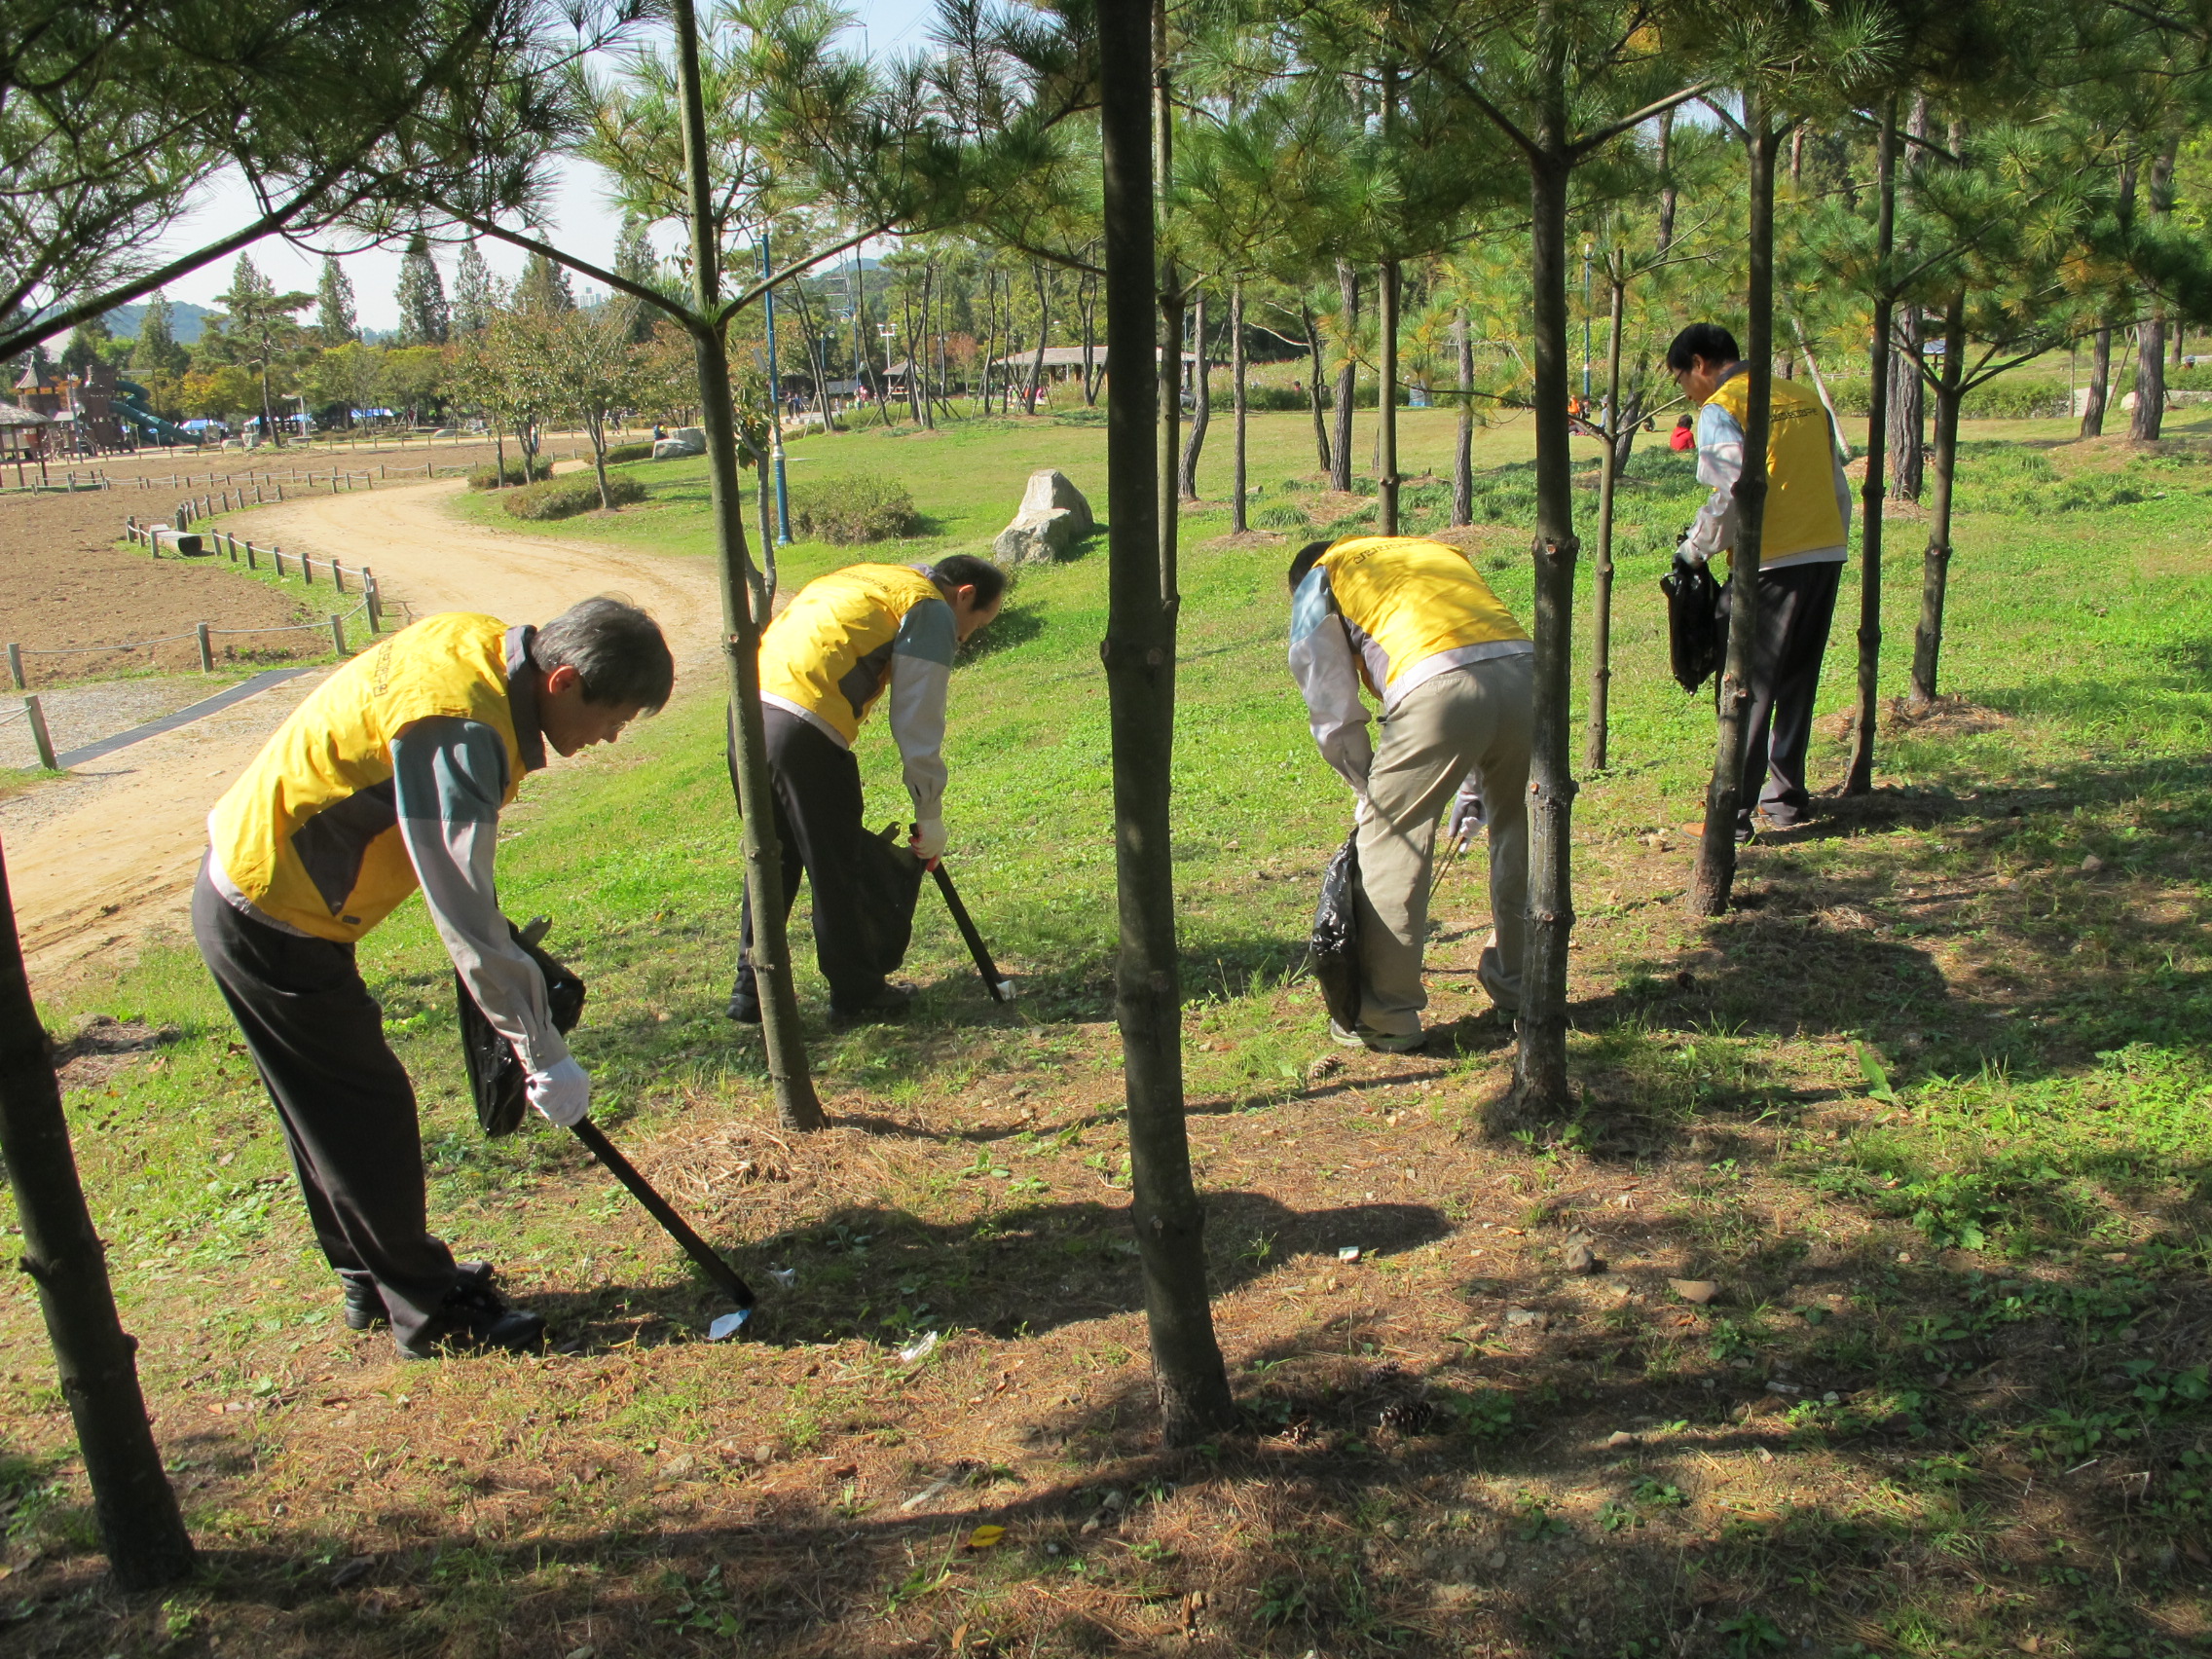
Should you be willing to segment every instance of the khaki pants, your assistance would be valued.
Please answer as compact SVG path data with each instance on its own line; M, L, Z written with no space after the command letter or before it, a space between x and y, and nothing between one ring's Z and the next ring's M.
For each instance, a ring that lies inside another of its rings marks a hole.
M1420 977L1435 836L1440 816L1468 772L1479 771L1487 820L1493 940L1482 954L1478 977L1495 1004L1510 1012L1519 1012L1527 936L1528 855L1526 806L1532 717L1532 655L1523 654L1480 661L1418 685L1383 721L1369 777L1368 806L1358 816L1358 856L1362 881L1359 940L1364 978L1361 1023L1376 1033L1396 1036L1419 1032L1426 1000Z

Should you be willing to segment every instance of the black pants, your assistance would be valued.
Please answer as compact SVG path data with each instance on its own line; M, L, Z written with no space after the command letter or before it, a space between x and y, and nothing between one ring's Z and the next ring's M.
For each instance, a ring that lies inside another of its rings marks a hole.
M409 1079L383 1036L382 1012L358 975L353 946L289 935L243 915L215 889L203 865L192 897L194 934L276 1108L317 1240L341 1278L379 1289L399 1341L410 1341L436 1311L461 1275L449 1248L426 1230L426 1198L416 1099Z
M1829 562L1761 571L1739 821L1750 824L1754 788L1757 805L1777 826L1794 825L1809 815L1805 769L1821 669L1832 621L1842 564ZM1726 618L1733 581L1722 591L1720 608Z
M782 896L787 921L802 871L811 883L813 926L819 968L829 984L832 1009L860 1009L882 995L889 967L880 940L879 850L866 845L859 764L853 755L804 719L780 708L764 709L765 739L775 800L774 826L781 851ZM757 990L751 959L753 921L749 892L743 914L744 954L732 994L735 1008L757 1009Z

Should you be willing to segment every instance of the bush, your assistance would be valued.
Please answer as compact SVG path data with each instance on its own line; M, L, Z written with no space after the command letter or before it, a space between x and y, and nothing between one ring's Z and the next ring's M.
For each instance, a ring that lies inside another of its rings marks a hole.
M550 477L552 466L550 460L539 456L528 459L529 476L525 476L523 459L507 461L502 476L497 464L488 464L475 468L467 474L468 489L487 492L496 488L524 485Z
M875 475L863 474L799 486L789 495L792 521L805 536L839 545L873 542L916 535L923 523L905 487Z
M1295 390L1287 387L1252 384L1247 382L1247 408L1254 412L1303 411L1309 407L1309 394L1303 389ZM1223 393L1218 400L1226 402L1231 394Z
M607 462L611 465L651 460L653 447L650 441L610 446L607 454Z
M507 512L524 520L538 521L560 519L600 508L601 498L595 475L588 471L519 488L504 498L502 504ZM608 479L608 496L616 506L645 500L647 493L644 485L632 477L618 476Z
M1260 528L1270 530L1306 530L1311 528L1310 516L1304 510L1291 504L1276 504L1261 508L1251 521Z

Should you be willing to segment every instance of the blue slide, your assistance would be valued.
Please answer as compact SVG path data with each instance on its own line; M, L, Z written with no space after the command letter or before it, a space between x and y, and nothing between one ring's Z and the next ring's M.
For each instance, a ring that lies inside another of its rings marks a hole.
M148 406L149 394L143 387L128 380L118 379L115 384L118 394L110 401L115 413L133 427L142 438L165 446L199 445L202 441L199 434L188 431L156 416Z

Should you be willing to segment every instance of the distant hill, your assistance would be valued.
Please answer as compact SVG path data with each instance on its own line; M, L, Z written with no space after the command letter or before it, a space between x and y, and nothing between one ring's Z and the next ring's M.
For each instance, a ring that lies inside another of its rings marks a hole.
M171 326L173 337L179 344L192 345L201 338L203 318L220 313L190 303L171 301ZM112 333L118 338L136 339L147 306L141 303L119 307L107 313L105 319Z

